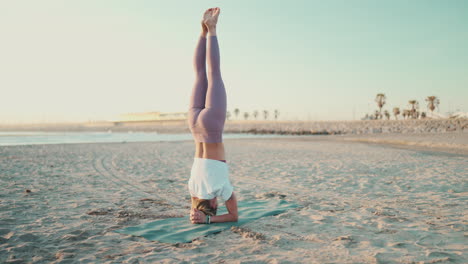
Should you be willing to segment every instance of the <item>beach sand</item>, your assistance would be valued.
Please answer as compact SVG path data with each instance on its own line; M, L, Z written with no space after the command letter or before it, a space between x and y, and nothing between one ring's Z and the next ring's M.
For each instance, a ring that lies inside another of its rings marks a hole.
M450 152L451 144L467 144L467 133L450 134L457 139L451 141L445 132L442 136L428 137L412 147L411 136L393 135L377 142L368 137L318 136L260 139L225 139L227 161L230 167L230 175L238 200L260 199L264 200L281 199L297 203L302 207L275 216L262 218L240 227L198 239L190 243L166 244L112 232L117 229L165 218L187 216L190 204L187 183L193 159L194 147L191 141L174 142L86 144L20 146L0 147L0 263L235 263L468 263L466 247L468 216L466 202L467 197L468 157L464 151ZM394 147L395 141L399 142L407 148Z

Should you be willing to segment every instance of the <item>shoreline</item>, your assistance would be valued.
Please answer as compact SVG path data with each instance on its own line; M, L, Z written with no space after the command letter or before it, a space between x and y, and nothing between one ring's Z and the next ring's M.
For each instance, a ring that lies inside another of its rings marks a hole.
M265 140L294 141L302 141L306 142L317 141L323 141L347 143L364 144L385 146L403 149L419 151L425 151L442 152L463 155L468 155L468 133L462 132L444 132L442 133L405 133L366 134L352 135L299 135L277 134L250 134L254 137L223 138L223 142L228 142L240 140L250 140L261 141ZM140 143L147 144L161 142L159 143L192 142L194 139L180 139L176 140L155 140L133 141L97 142L42 143L10 145L4 145L0 147L35 146L58 145L93 144L136 144Z

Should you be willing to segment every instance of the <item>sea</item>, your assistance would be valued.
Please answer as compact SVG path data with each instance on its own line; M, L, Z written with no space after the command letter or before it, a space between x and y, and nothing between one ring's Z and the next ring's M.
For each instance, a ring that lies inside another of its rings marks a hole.
M0 146L30 145L45 144L65 144L88 143L114 143L137 142L179 141L193 140L192 134L162 134L154 132L35 132L22 132L0 132ZM253 138L287 137L282 135L269 135L247 134L234 134L224 133L222 139Z

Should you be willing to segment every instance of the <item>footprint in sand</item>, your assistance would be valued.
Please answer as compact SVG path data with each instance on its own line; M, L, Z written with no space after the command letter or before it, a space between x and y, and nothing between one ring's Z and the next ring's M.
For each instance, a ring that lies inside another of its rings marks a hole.
M256 198L260 199L264 199L278 197L279 199L283 199L288 195L282 194L276 191L271 191L273 192L268 192L255 195Z

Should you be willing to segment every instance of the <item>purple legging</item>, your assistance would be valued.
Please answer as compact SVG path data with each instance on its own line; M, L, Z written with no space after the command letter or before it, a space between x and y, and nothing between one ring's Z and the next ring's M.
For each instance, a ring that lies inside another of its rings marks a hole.
M218 41L216 36L208 36L207 38L200 36L195 52L194 61L194 66L196 77L190 100L188 115L188 125L196 142L202 142L211 143L222 142L222 134L226 117L226 110L227 104L226 93L220 70L220 55ZM206 70L205 59L207 62L207 68Z

